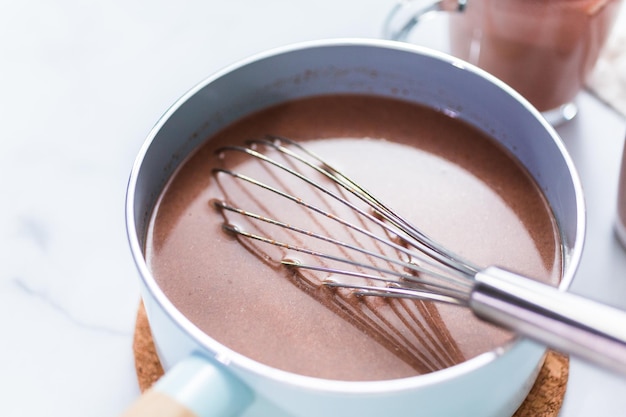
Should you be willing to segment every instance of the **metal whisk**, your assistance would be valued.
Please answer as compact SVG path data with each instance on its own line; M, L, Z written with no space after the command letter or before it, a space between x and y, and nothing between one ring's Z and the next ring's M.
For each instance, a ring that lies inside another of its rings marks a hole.
M227 146L218 150L219 157L225 161L253 160L259 163L253 177L224 167L213 169L217 180L228 182L223 187L226 198L212 200L211 204L216 208L237 217L239 222L226 220L222 228L245 242L260 242L265 246L278 249L278 253L262 255L266 259L276 256L279 263L298 272L307 271L317 275L313 278L301 275L307 285L333 287L359 297L389 297L412 298L456 304L467 307L478 317L533 339L547 346L619 372L626 374L626 312L588 300L494 266L483 269L461 258L435 241L344 173L298 143L286 138L272 136L265 139L248 141L245 146ZM235 205L228 196L235 188L239 189ZM269 213L280 212L280 220Z

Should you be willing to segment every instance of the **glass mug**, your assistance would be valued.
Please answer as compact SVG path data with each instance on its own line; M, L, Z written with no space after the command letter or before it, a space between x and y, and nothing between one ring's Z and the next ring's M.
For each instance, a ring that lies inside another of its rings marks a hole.
M432 16L432 12L450 12L449 39L450 53L491 73L518 91L534 105L554 125L571 119L577 114L577 106L572 102L594 67L618 13L621 0L404 0L397 4L389 15L385 24L385 37L396 40L406 41L413 30L424 18Z

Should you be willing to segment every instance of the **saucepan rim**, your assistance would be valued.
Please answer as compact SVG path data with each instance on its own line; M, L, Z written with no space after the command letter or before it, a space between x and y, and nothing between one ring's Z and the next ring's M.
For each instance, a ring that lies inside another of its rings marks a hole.
M179 98L162 116L151 130L138 153L131 171L127 189L125 211L127 236L135 263L139 271L142 283L158 305L180 329L207 351L202 353L237 370L246 370L258 375L305 388L328 392L353 393L377 393L417 388L434 384L476 371L510 351L530 348L534 343L522 338L517 338L506 345L467 360L457 365L427 374L394 380L372 381L341 381L305 376L277 369L248 358L226 347L199 329L176 308L163 292L154 279L145 261L139 235L142 231L137 229L135 198L138 176L150 147L165 123L192 97L208 85L228 74L263 59L302 50L326 47L360 47L383 48L425 55L470 72L494 84L518 101L534 116L554 141L569 171L576 200L577 219L575 241L566 254L566 267L559 288L564 291L569 288L581 258L585 235L586 222L585 207L581 183L574 165L563 143L555 130L528 101L511 88L493 76L477 67L443 53L427 48L400 42L373 39L344 38L302 42L271 49L254 55L226 67L207 77Z

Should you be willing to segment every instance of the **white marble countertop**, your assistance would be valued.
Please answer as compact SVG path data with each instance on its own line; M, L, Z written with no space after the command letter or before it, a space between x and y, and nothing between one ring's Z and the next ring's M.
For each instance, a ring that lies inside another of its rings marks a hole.
M0 271L0 416L111 416L119 414L138 394L131 347L135 315L139 300L137 276L126 242L123 213L125 187L132 161L151 126L173 101L205 76L230 63L258 51L296 41L332 37L379 37L382 23L394 0L297 2L282 0L224 2L192 1L118 1L27 0L6 2L0 7ZM626 254L614 237L613 228L618 170L626 131L625 119L584 91L578 98L581 115L558 130L572 154L582 178L588 205L588 236L585 253L572 290L626 309ZM626 380L572 360L570 382L561 417L625 415L626 409Z

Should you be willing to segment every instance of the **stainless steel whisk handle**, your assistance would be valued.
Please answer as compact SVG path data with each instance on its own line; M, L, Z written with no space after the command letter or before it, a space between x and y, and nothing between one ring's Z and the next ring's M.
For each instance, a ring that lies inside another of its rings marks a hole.
M532 280L496 267L489 267L475 275L476 282L469 303L474 314L483 319L510 329L521 335L530 338L558 351L575 356L608 369L626 375L626 312L607 306Z

